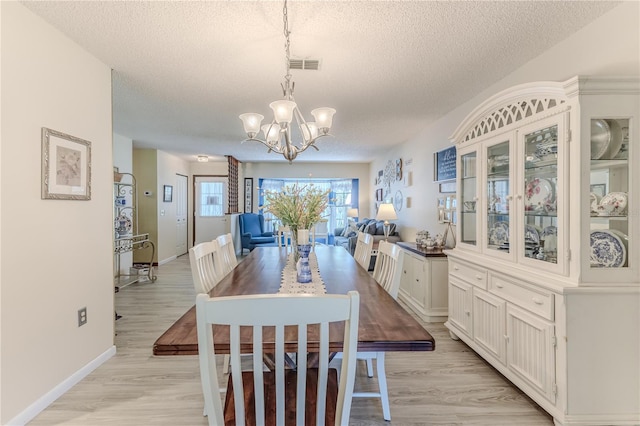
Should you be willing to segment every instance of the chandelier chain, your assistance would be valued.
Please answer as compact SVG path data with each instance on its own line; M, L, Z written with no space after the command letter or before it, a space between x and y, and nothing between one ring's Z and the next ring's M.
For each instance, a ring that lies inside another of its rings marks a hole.
M290 34L288 22L288 16L287 1L285 0L283 8L283 17L285 44L285 50L286 72L285 79L289 82L291 78L290 69Z

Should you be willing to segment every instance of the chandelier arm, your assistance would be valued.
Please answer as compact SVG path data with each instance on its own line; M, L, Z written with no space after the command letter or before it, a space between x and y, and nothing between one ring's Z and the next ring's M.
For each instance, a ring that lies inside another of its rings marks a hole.
M272 151L281 154L285 151L283 151L280 146L270 145L267 141L256 138L247 138L240 143L243 143L249 141L258 142L266 146L269 150L269 152Z

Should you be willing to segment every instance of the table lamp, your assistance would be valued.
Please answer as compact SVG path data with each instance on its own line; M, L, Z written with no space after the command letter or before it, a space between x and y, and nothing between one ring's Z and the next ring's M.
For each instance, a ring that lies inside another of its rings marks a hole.
M389 220L397 220L397 215L395 210L393 204L389 203L384 203L379 206L378 212L376 216L376 220L384 220L384 231L385 241L387 241L390 227Z
M348 208L346 216L349 218L354 218L354 221L356 221L358 216L358 209L356 208Z

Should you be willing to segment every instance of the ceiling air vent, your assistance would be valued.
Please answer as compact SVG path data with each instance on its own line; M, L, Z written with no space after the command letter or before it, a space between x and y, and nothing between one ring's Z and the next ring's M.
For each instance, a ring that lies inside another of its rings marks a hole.
M307 70L319 70L320 60L310 59L290 59L289 63L290 69Z

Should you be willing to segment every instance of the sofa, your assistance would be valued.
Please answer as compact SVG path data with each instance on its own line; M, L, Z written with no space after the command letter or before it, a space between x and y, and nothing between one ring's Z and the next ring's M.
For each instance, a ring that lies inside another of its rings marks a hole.
M384 240L384 221L366 218L356 223L351 222L350 225L344 228L336 228L334 231L334 245L343 247L352 255L354 254L357 241L357 232L359 231L368 233L373 235L374 245L379 241ZM395 224L391 222L389 232L388 241L393 243L401 241Z
M264 232L264 216L262 215L251 213L246 213L239 216L239 226L240 230L242 251L247 250L252 251L256 246L275 245L276 239L272 232Z

